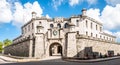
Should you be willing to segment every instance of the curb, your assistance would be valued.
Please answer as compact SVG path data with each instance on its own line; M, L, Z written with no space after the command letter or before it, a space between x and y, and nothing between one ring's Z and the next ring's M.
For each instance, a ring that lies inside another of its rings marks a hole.
M1 59L8 62L25 62L36 61L40 61L40 59L29 59L31 58L24 59L26 58L22 59L18 59L10 57L11 56L5 56L3 57L0 57L0 59ZM8 58L7 57L10 58L12 59L6 59ZM6 57L5 59L4 57Z
M61 58L62 60L70 62L75 62L86 63L99 62L111 60L116 59L120 59L120 56L116 56L118 57L114 57L104 58L95 59L83 60L79 60L71 58L72 59L66 58ZM41 61L41 59L35 59L37 58L31 59L33 58L29 58L25 59L27 58L21 59L17 59L6 56L5 57L11 58L11 60L9 59L10 60L3 58L0 57L0 59L1 59L8 62L24 62L37 61Z
M12 60L8 60L1 58L0 59L1 59L8 62L24 62L37 61L41 61L38 59L18 59Z
M62 59L69 62L75 62L86 63L99 62L112 60L117 59L119 59L120 57L113 57L109 58L105 58L95 59L84 60L80 60L70 59Z
M8 62L16 62L18 61L9 60L5 60L7 59L0 58L1 59Z

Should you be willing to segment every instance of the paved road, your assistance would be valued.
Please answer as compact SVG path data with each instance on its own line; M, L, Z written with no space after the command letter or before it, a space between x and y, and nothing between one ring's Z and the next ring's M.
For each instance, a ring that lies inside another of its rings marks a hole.
M7 62L1 59L0 60L0 64L10 63L11 62Z
M0 64L1 65L120 65L120 59L116 59L102 62L98 62L90 63L83 63L73 62L69 62L63 61L59 59L54 59L56 60L48 60L44 61L30 62L18 63L14 63Z

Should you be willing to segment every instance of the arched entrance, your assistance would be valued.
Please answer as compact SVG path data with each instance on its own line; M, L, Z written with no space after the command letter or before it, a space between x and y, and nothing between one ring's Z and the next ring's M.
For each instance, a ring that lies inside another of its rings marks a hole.
M62 46L58 43L54 43L50 45L49 51L50 53L49 52L50 56L62 56Z

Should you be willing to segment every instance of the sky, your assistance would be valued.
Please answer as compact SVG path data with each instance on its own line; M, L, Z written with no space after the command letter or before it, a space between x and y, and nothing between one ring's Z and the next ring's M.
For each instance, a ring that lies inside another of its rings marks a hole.
M28 22L31 18L31 12L33 12L33 11L37 13L37 16L46 16L47 18L62 17L68 18L69 17L73 15L77 15L81 14L81 10L84 8L88 9L87 10L87 16L89 16L97 20L102 23L103 23L103 27L105 32L109 34L111 34L117 37L117 42L120 42L120 0L0 0L0 41L2 41L6 39L8 39L12 40L17 37L21 34L21 26Z

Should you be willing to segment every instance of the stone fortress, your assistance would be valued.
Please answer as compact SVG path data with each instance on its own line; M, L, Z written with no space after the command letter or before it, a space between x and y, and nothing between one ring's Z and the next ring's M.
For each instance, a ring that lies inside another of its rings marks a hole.
M72 16L69 18L65 18L59 17L51 19L49 19L45 17L36 17L37 13L33 12L32 13L32 19L27 23L21 27L22 31L22 33L20 36L13 40L13 44L4 48L4 54L10 54L16 56L28 57L33 58L43 58L51 56L55 56L70 57L84 58L89 56L92 57L93 55L97 57L98 57L101 55L116 55L120 53L120 45L115 42L116 37L112 35L108 34L103 31L103 24L98 21L86 15L87 10L86 9L82 9L82 15Z

